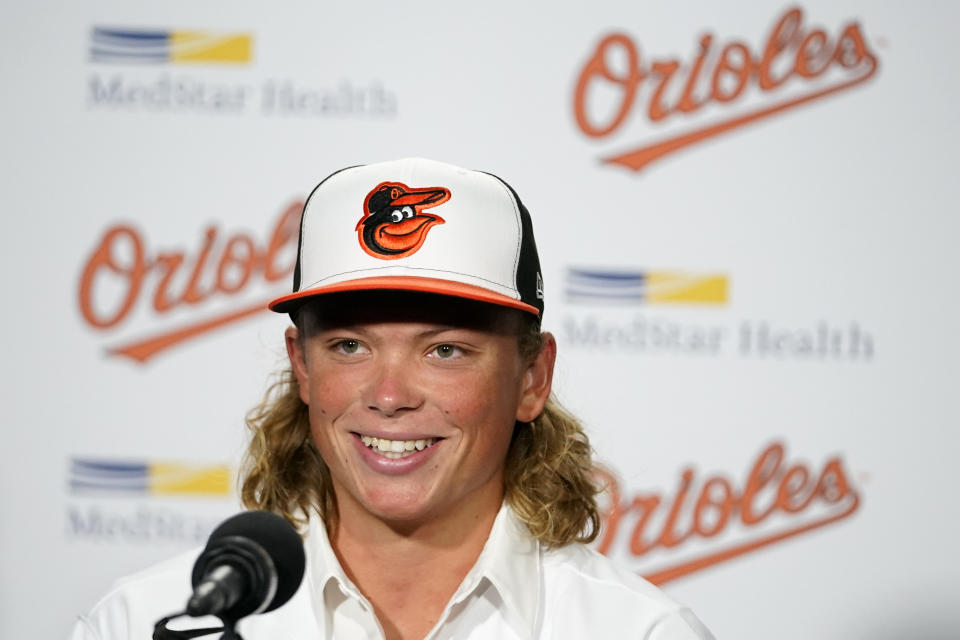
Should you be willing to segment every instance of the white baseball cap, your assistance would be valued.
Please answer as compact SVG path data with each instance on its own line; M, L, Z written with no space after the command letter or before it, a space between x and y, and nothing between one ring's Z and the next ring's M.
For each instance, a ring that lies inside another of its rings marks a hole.
M466 298L514 308L541 316L543 311L543 285L530 216L514 190L497 176L430 160L413 158L347 168L329 175L312 191L303 208L292 293L271 301L269 309L284 313L293 311L305 301L329 293L369 290L409 290Z

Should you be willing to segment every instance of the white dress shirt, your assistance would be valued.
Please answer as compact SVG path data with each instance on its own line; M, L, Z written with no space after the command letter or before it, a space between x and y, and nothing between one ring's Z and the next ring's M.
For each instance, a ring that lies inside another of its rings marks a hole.
M584 545L574 544L557 549L546 549L528 535L525 527L506 505L500 511L479 558L452 597L426 640L490 640L634 638L648 640L713 640L713 636L690 611L641 578ZM329 543L323 524L314 516L305 539L307 566L303 583L289 603L275 611L245 619L237 627L246 640L371 640L385 638L371 605L344 572ZM119 581L86 617L79 617L71 640L110 640L150 638L156 619L182 609L189 597L190 574L199 549ZM175 628L216 626L216 619L187 620Z

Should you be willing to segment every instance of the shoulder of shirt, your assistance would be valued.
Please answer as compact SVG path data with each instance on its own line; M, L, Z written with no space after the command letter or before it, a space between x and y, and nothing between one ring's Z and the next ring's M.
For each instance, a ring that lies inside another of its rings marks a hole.
M145 591L151 593L163 592L168 589L180 592L185 600L190 594L190 577L193 566L203 547L197 547L167 559L135 573L116 579L108 591L93 608L93 611L124 595L139 593Z
M681 609L685 607L635 573L619 565L610 559L585 545L575 543L557 548L546 549L543 554L543 564L547 585L553 576L561 580L565 577L589 589L606 589L624 592L624 595L631 594L637 599L641 599L659 605L666 609Z
M563 608L563 603L580 602L590 609L589 619L595 623L602 619L608 619L618 624L625 624L641 634L636 637L672 639L712 640L713 636L687 607L635 573L585 545L575 543L562 547L543 550L543 579L548 591L553 591L553 596L547 598Z
M118 579L87 615L78 617L74 640L118 640L122 638L151 638L154 625L160 618L183 610L192 591L191 580L193 565L203 549L198 547L172 557L136 573ZM291 600L277 610L244 619L239 628L246 635L248 629L253 637L288 637L293 630L304 628L313 619L308 582L310 578L306 576ZM190 619L190 627L219 626L220 622L212 616Z
M199 547L170 558L141 571L116 580L102 598L93 606L88 615L78 617L74 638L97 638L150 637L155 622L161 617L183 609L191 591L190 580L193 564L201 551Z
M687 616L688 608L633 572L621 566L606 556L585 545L575 543L561 547L546 549L543 554L544 582L549 585L554 584L558 590L562 589L569 596L576 592L607 593L619 606L627 602L633 602L648 615L655 617L678 615Z
M650 640L713 640L713 636L688 608L633 572L587 546L575 543L562 547L543 550L542 559L543 580L548 592L548 600L553 600L555 611L547 611L566 632L581 622L596 637L622 637L623 629L631 629L634 637ZM582 607L569 607L569 602L580 602Z
M91 609L89 615L82 618L88 623L99 627L131 623L147 612L155 619L182 609L191 592L190 580L193 564L203 548L198 547L167 559L138 572L117 579L106 593Z

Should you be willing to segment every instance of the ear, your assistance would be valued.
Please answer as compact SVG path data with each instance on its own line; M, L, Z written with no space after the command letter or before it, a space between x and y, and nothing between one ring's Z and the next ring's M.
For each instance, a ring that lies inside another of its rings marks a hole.
M286 349L293 373L299 384L299 394L301 399L305 404L309 404L308 372L306 362L306 355L304 352L303 345L297 328L291 326L286 329L285 334Z
M555 338L551 333L543 333L543 346L523 374L523 386L516 415L516 419L521 422L530 422L541 414L552 389L552 381L557 349Z

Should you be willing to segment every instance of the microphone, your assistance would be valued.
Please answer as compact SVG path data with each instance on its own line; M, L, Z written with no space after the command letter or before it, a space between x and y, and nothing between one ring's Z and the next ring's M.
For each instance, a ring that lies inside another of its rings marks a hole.
M300 586L305 568L305 556L302 541L294 528L281 516L267 511L247 511L234 516L221 523L211 534L206 546L194 565L191 579L194 590L185 612L192 616L215 615L225 621L235 622L245 616L273 610L287 602Z

